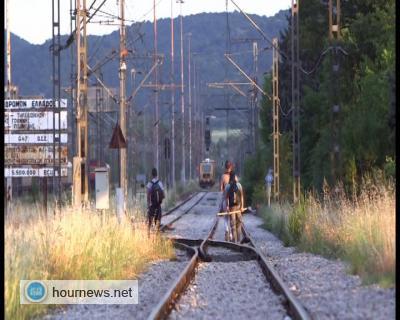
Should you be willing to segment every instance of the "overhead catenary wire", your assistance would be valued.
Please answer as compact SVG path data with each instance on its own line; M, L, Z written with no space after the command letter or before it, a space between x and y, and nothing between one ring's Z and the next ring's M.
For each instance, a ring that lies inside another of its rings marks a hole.
M271 46L275 48L275 49L284 59L289 61L290 60L286 54L272 43L272 41L265 33L249 15L242 10L234 0L230 0L235 6L247 19L253 26L263 37ZM305 70L300 64L299 69L303 74L309 75L315 72L319 65L321 61L321 58L329 51L335 49L332 47L328 47L327 49L320 53L320 54L313 66L309 71ZM343 54L348 55L348 54L343 48L339 47L337 49L341 51Z
M61 46L57 49L60 51L63 50L67 48L74 42L76 34L76 27L72 33L71 33L66 42L65 45L59 45ZM91 22L90 21L96 14L105 3L108 0L103 0L103 1L97 8L93 14L91 14L86 22L87 23ZM93 6L96 1L97 0L95 0L94 1L92 4ZM83 26L82 27L80 26L81 29L79 30L82 30Z

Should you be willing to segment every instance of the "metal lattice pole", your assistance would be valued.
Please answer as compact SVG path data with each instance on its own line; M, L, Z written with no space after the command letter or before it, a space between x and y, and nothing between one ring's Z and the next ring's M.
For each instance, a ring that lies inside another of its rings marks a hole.
M86 27L87 19L86 0L76 0L76 8L77 12L76 27L77 59L77 73L76 106L76 117L77 121L76 134L76 157L74 157L73 170L74 207L81 208L83 204L87 205L88 201L88 147L87 106L87 46Z
M74 156L77 152L73 141L75 141L76 119L73 115L75 111L75 94L76 78L74 61L75 59L75 49L72 44L70 47L70 58L71 62L70 67L70 102L68 112L71 116L69 117L68 142L68 152ZM73 34L76 23L76 0L70 0L70 33ZM73 191L72 194L72 203L74 202L73 197Z
M300 111L300 99L299 76L299 69L300 65L299 56L299 4L297 0L292 0L291 14L291 58L292 66L291 64L292 82L292 128L293 150L293 197L294 203L298 202L300 198Z
M56 200L57 198L58 208L61 211L61 111L60 98L61 94L60 75L60 0L53 0L52 3L52 71L53 93L53 166L53 195ZM55 162L58 157L58 164ZM58 134L56 128L56 127L58 127ZM58 150L58 156L56 155Z
M15 93L16 93L13 89L11 75L11 44L10 27L9 10L10 12L9 5L9 0L6 0L6 35L7 39L6 60L6 73L7 77L6 88L6 99L13 99L17 98ZM13 179L10 175L6 180L6 206L7 204L6 213L7 215L11 214L12 208L11 209L12 201L13 186L12 179ZM47 196L47 192L46 194L45 196Z
M274 181L273 187L274 197L275 201L279 201L279 193L280 189L279 172L280 163L279 152L279 115L279 106L280 102L279 97L279 58L277 50L278 46L278 39L274 37L273 42L273 71L272 75L273 99L273 159Z

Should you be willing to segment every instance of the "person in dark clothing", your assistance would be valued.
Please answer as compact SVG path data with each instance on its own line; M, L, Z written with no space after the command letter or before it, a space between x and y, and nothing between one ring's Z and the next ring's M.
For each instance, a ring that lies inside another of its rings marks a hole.
M152 179L147 185L147 193L148 215L148 234L150 234L150 229L154 219L154 221L156 226L156 230L159 231L160 226L161 222L161 203L165 196L164 191L163 185L161 181L159 181L158 176L157 169L153 167L152 172Z

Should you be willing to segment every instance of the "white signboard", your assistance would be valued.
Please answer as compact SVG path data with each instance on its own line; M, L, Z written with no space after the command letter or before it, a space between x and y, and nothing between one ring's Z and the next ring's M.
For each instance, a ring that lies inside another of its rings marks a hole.
M48 164L50 165L54 163L53 155L55 156L56 164L58 163L59 156L61 152L61 163L66 164L68 161L67 157L68 155L67 150L67 146L61 146L59 150L57 145L55 149L52 145L5 145L5 154L4 156L5 166L12 165L44 165ZM54 149L57 151L53 154Z
M16 168L6 168L4 169L5 177L52 177L53 175L53 169L52 167L46 168L20 168L14 167ZM67 168L62 166L61 171L61 176L67 176ZM58 176L58 173L56 168L56 176Z
M4 100L4 108L7 110L30 109L38 109L53 108L53 100L51 99L23 99L21 100ZM67 99L61 99L60 107L64 109L67 108ZM58 101L54 101L55 103L56 109L58 106Z
M5 134L5 138L4 143L7 144L52 144L53 142L53 134L45 134L47 133L41 134L32 134L28 133L30 134ZM61 143L63 144L67 143L68 137L67 133L62 133L61 136ZM56 134L56 143L58 143L58 138L60 134Z
M46 111L42 112L34 111L23 112L25 111L7 112L6 110L4 117L4 129L7 130L53 130L53 115L54 115L52 111ZM67 111L61 111L61 129L67 129ZM55 129L58 130L59 129L58 118L58 114L55 114Z

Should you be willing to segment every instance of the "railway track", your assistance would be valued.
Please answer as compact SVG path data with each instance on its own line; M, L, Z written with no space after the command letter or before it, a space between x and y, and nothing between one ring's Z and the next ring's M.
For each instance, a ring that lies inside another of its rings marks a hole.
M245 244L239 244L218 240L223 238L223 219L214 215L207 215L208 219L213 216L212 223L207 232L200 238L172 238L175 247L180 250L185 250L190 259L184 269L151 313L148 319L164 319L168 318L176 319L199 318L205 319L222 318L234 318L287 319L287 317L294 319L310 319L308 313L293 295L273 268L266 260L256 247L255 243L243 224L242 229L243 234L247 240ZM173 224L184 223L184 217L194 209L209 193L205 193L201 195L191 197L186 203L193 199L188 207L166 224L161 227L165 231L171 230ZM219 198L214 195L213 199L218 203ZM195 306L187 307L194 302ZM226 288L222 293L221 288Z
M190 212L207 194L207 192L201 192L199 193L195 193L190 196L179 204L162 215L162 221L166 219L165 217L171 217L171 219L167 219L167 222L161 224L160 229L162 231L166 231L171 228L174 223L182 218L182 217Z

